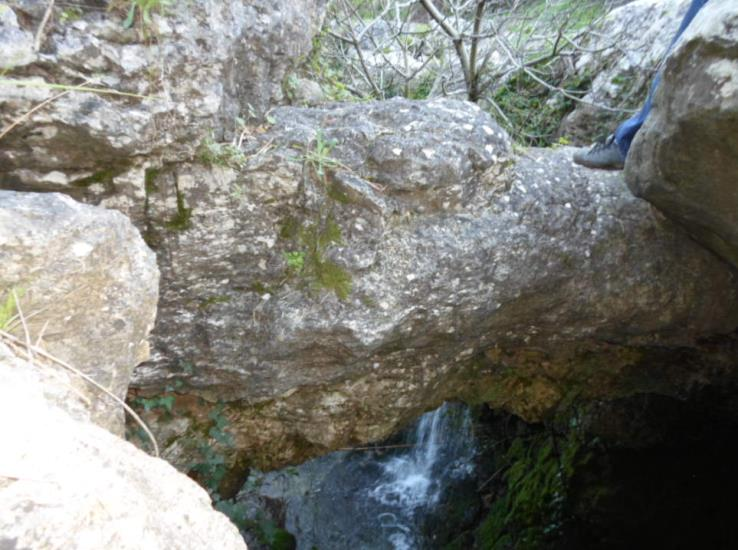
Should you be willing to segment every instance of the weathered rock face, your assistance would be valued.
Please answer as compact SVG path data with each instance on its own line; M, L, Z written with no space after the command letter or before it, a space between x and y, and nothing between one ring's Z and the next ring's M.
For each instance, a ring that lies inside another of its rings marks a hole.
M738 266L738 112L738 6L731 2L710 2L701 11L684 34L680 44L667 61L662 83L656 95L654 109L637 138L628 159L626 177L633 192L649 201L667 215L682 224L695 238L732 264Z
M0 287L3 301L12 290L19 298L21 311L26 317L31 340L41 339L46 349L91 377L121 398L125 397L133 368L149 357L148 334L153 326L157 307L159 274L155 258L129 220L119 213L81 204L61 194L41 194L0 191ZM118 405L84 382L74 386L88 400L93 420L114 431L122 432L122 416ZM13 332L25 341L25 333L18 321Z
M291 55L303 51L322 4L212 2L200 0L167 17L153 17L160 38L151 47L140 41L141 29L126 31L91 11L67 26L50 28L43 50L12 74L38 76L47 65L71 71L98 66L120 90L161 96L142 99L71 93L54 101L3 139L0 168L4 187L65 192L86 202L112 207L130 216L157 254L163 278L152 360L136 371L135 390L142 399L167 392L174 401L174 420L158 419L159 433L168 457L185 465L213 423L226 422L242 459L272 466L350 443L381 438L423 411L453 396L487 400L537 419L564 397L550 392L529 407L523 390L518 401L501 399L489 388L510 379L495 369L521 366L527 349L557 349L556 366L587 348L692 345L699 336L732 331L738 323L735 280L727 267L627 191L620 176L586 171L570 164L571 150L528 151L515 164L508 139L486 114L469 104L451 101L374 103L274 110L264 125L243 127L241 148L210 142L204 156L192 156L211 127L219 140L234 116L279 100L277 88ZM44 88L3 91L4 123L17 116L48 95ZM32 33L41 17L41 7L16 1L10 22L18 32ZM160 52L166 69L148 84L138 57ZM299 44L280 57L282 40L294 30ZM257 84L249 71L270 76ZM665 392L682 388L676 380ZM492 362L477 360L484 351Z
M652 80L657 70L689 4L690 0L636 0L614 10L605 18L597 38L591 39L585 48L591 52L582 55L576 63L577 74L592 77L591 91L582 99L591 104L581 103L562 121L559 133L578 143L589 143L596 137L611 134L619 123L630 115L627 111L620 112L601 109L590 104L607 105L624 109L639 109L648 92Z
M484 379L473 357L484 349L569 348L573 343L608 342L622 346L688 345L701 335L731 331L737 325L735 282L729 269L629 193L620 175L584 170L571 165L571 149L529 151L513 167L508 140L488 116L470 104L451 101L414 102L397 100L316 110L287 108L274 111L275 124L247 145L248 162L241 171L179 164L160 174L148 199L149 240L157 245L165 284L155 338L157 355L136 371L135 386L146 393L180 381L175 409L191 419L193 432L202 432L208 406L182 393L230 402L224 411L238 447L260 463L273 465L353 442L379 439L442 399L470 395L502 403L479 390L503 381L499 375ZM184 450L174 440L186 427L179 421L162 432L174 461ZM172 230L178 195L187 215L187 226ZM534 413L523 403L518 409L531 419L562 398L561 394Z
M106 10L107 2L86 2L77 7L57 6L39 52L32 48L47 3L13 0L0 13L4 68L12 67L5 78L26 83L17 87L5 81L0 90L0 126L7 125L17 116L60 93L48 84L71 84L116 91L112 93L69 93L58 97L4 138L0 157L0 175L4 184L27 189L49 189L81 193L86 187L102 194L113 194L119 185L138 184L136 200L144 201L143 167L163 160L190 158L203 139L211 132L218 136L234 131L236 117L257 118L282 98L282 81L296 60L310 50L310 41L322 18L324 0L253 0L248 2L212 0L182 2L163 13L151 13L151 24L138 23L131 29L123 28L124 12Z
M4 420L0 425L0 438L3 450L0 454L0 548L28 548L97 550L101 548L134 549L246 549L235 526L222 514L213 510L207 493L164 461L150 457L130 444L91 423L68 414L70 403L77 411L85 404L67 385L67 373L55 365L36 358L33 363L23 360L0 342L0 413Z

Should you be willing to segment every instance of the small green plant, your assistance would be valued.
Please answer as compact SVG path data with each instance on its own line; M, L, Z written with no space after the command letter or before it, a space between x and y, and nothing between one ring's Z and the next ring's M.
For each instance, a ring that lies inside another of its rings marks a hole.
M123 24L124 28L131 28L135 24L137 18L143 30L151 26L152 21L151 16L153 12L161 12L174 4L174 0L130 0L127 16Z
M231 192L231 197L235 200L240 204L243 204L246 200L246 186L242 183L237 183L233 185Z
M189 465L189 470L195 473L198 481L203 485L210 495L215 508L225 514L238 526L242 529L252 527L247 517L248 511L245 505L230 498L224 498L221 494L221 485L228 472L228 467L225 453L236 446L232 435L229 431L230 423L225 414L225 404L219 401L208 413L209 424L206 428L206 435L197 438L194 444L197 457L196 461Z
M138 397L133 400L132 404L146 412L160 410L171 415L176 399L174 393L183 386L183 382L178 379L171 384L166 384L164 394L147 397Z
M284 95L291 103L295 101L296 93L299 86L298 76L294 73L290 73L284 78L282 86Z
M295 537L285 530L281 528L270 518L259 512L255 519L244 520L244 527L250 531L259 540L257 541L271 550L293 550L296 546Z
M206 433L207 437L203 438L196 445L198 460L190 465L190 469L198 474L198 477L210 493L214 501L220 499L218 490L227 470L224 449L234 448L234 441L232 435L228 432L229 422L224 414L225 404L219 401L208 414L209 426Z
M81 18L83 14L82 10L78 7L67 7L62 10L59 16L59 22L62 24L66 24L71 23Z
M247 159L243 152L234 143L224 143L216 142L211 134L205 138L201 143L198 149L198 156L201 162L208 165L213 165L238 169L244 165Z
M336 139L326 139L321 129L319 129L316 134L315 143L314 147L306 147L301 160L311 168L318 177L322 183L326 183L326 169L334 169L344 166L331 156L332 151L337 144Z
M333 291L339 299L344 300L348 297L351 291L352 283L351 275L334 261L326 257L327 249L334 244L342 244L342 232L332 215L328 214L324 219L319 216L317 220L304 226L293 227L290 237L300 245L300 250L289 251L284 254L288 269L288 276L298 276L305 280L314 289L324 289Z
M304 267L305 261L305 251L289 251L284 253L284 256L287 263L289 269L293 271L294 273L299 275L302 271Z
M162 395L149 398L138 397L132 402L146 412L149 412L158 409L162 409L171 414L175 401L175 397L172 395Z
M333 291L340 299L345 300L351 292L352 280L350 274L334 261L326 257L329 248L335 244L342 244L342 232L333 215L334 202L347 202L347 197L337 191L334 185L329 182L330 171L340 167L347 168L331 155L337 143L335 139L326 139L322 131L318 130L313 147L309 145L303 149L303 155L297 159L303 163L306 181L317 180L319 187L325 194L313 221L303 224L291 217L286 220L280 230L280 236L297 244L298 248L285 252L284 257L287 264L287 278L299 276L309 283L313 289L325 289Z
M23 289L11 289L6 291L4 301L0 302L0 330L9 330L15 322L18 311L18 305L16 298L20 300L25 293Z

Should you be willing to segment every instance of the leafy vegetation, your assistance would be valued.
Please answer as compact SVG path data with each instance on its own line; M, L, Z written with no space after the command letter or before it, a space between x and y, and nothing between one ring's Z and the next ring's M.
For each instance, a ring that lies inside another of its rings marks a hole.
M176 190L177 212L165 225L168 229L176 231L183 231L191 227L191 222L192 208L186 207L183 193L177 188Z
M152 23L151 15L155 12L162 12L166 9L174 5L175 0L129 0L127 16L122 25L126 28L132 28L137 21L143 34L146 35Z
M352 282L350 274L335 262L325 256L330 245L342 243L342 231L330 213L323 217L319 214L314 221L303 226L298 225L293 238L299 249L285 252L285 258L288 268L288 276L298 276L304 280L315 290L324 289L332 291L341 299L345 300L351 292Z
M283 224L280 233L282 238L293 242L296 247L284 253L288 278L298 276L314 290L326 289L332 291L343 301L351 293L352 281L351 275L334 261L326 256L330 246L342 244L342 231L335 218L333 210L336 202L344 202L344 197L340 195L330 181L329 172L343 165L330 155L337 144L335 140L325 138L321 130L316 135L314 146L302 149L303 154L298 160L304 164L306 177L317 180L319 189L323 196L322 201L312 221L303 223L293 217L288 217Z
M476 533L477 547L492 550L510 549L532 550L544 547L560 537L568 520L568 500L571 482L578 468L584 466L591 458L591 448L597 441L586 441L576 421L572 420L568 431L563 436L549 429L526 437L518 437L513 440L503 459L503 495L495 499L488 513Z
M319 129L316 134L315 143L314 147L308 147L304 149L304 152L300 160L308 166L317 176L321 183L326 184L326 170L338 168L342 165L335 159L331 155L333 149L337 144L336 140L332 139L326 139L321 129Z
M237 169L244 165L247 159L243 152L234 143L226 143L216 142L211 134L205 138L201 143L198 149L198 157L200 161L207 165L212 165L232 168Z
M325 45L328 31L326 27L321 32L315 35L312 41L312 47L311 52L305 64L306 70L309 76L317 82L318 82L327 99L333 101L350 101L359 99L361 96L350 91L343 78L343 71L340 64L335 61L328 61L329 57Z
M574 100L561 94L553 93L526 73L518 73L498 88L492 99L505 116L500 118L500 122L518 142L534 146L547 146L556 142L556 133L563 117L576 107ZM589 89L591 82L589 75L575 75L562 82L561 86L572 92L584 92Z

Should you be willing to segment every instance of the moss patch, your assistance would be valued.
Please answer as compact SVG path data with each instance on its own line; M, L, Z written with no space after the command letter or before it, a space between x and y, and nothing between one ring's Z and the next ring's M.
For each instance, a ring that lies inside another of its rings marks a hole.
M209 308L213 305L227 303L231 301L231 297L226 295L214 295L200 301L199 309L204 310Z
M352 287L352 277L345 269L332 260L326 257L327 250L334 244L342 244L342 231L330 213L324 219L318 214L317 220L302 226L291 217L283 223L280 235L286 237L296 245L296 249L285 252L285 257L287 264L287 278L299 277L315 290L325 289L334 292L339 299L344 300L348 298Z
M110 167L98 171L87 177L70 182L71 186L82 189L86 189L95 184L100 184L105 187L106 191L110 192L114 189L113 179L124 171L125 171L125 168L115 167Z
M169 229L175 231L183 231L191 228L191 222L192 208L186 207L185 199L183 194L177 185L176 187L177 213L164 225Z

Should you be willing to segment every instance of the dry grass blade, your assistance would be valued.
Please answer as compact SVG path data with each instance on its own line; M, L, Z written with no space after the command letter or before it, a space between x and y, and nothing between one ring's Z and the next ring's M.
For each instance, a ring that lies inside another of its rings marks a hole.
M24 334L26 339L26 344L28 351L29 361L33 367L33 357L32 348L29 329L20 304L20 301L16 292L13 288L12 293L19 318L22 324L24 330Z
M55 0L49 0L47 7L42 20L39 26L35 37L34 44L34 50L39 53L44 38L45 30L47 24L54 8Z
M71 92L73 90L66 90L41 102L17 118L0 132L0 141L10 132L33 114L46 106L56 100Z
M123 407L140 426L148 436L152 444L156 458L160 456L158 445L153 434L145 423L135 411L120 398L86 374L62 360L42 349L29 343L25 343L18 338L0 329L0 337L25 353L27 357L31 357L34 353L38 356L43 358L68 370L81 378L111 398ZM30 336L28 336L28 342L30 342Z
M72 85L51 83L34 80L29 80L5 78L0 78L0 84L8 84L21 87L30 88L37 88L58 89L68 91L88 92L107 95L111 95L141 99L162 99L158 96L144 95L131 92L126 92L114 89L87 86L92 80L88 79L83 83L79 85Z
M22 87L35 88L60 89L61 92L41 102L15 119L8 125L0 131L0 141L11 131L36 112L60 98L72 92L82 92L113 95L141 99L155 99L154 96L148 96L111 89L91 87L86 86L92 81L89 78L79 85L68 85L0 78L0 84L9 84Z

